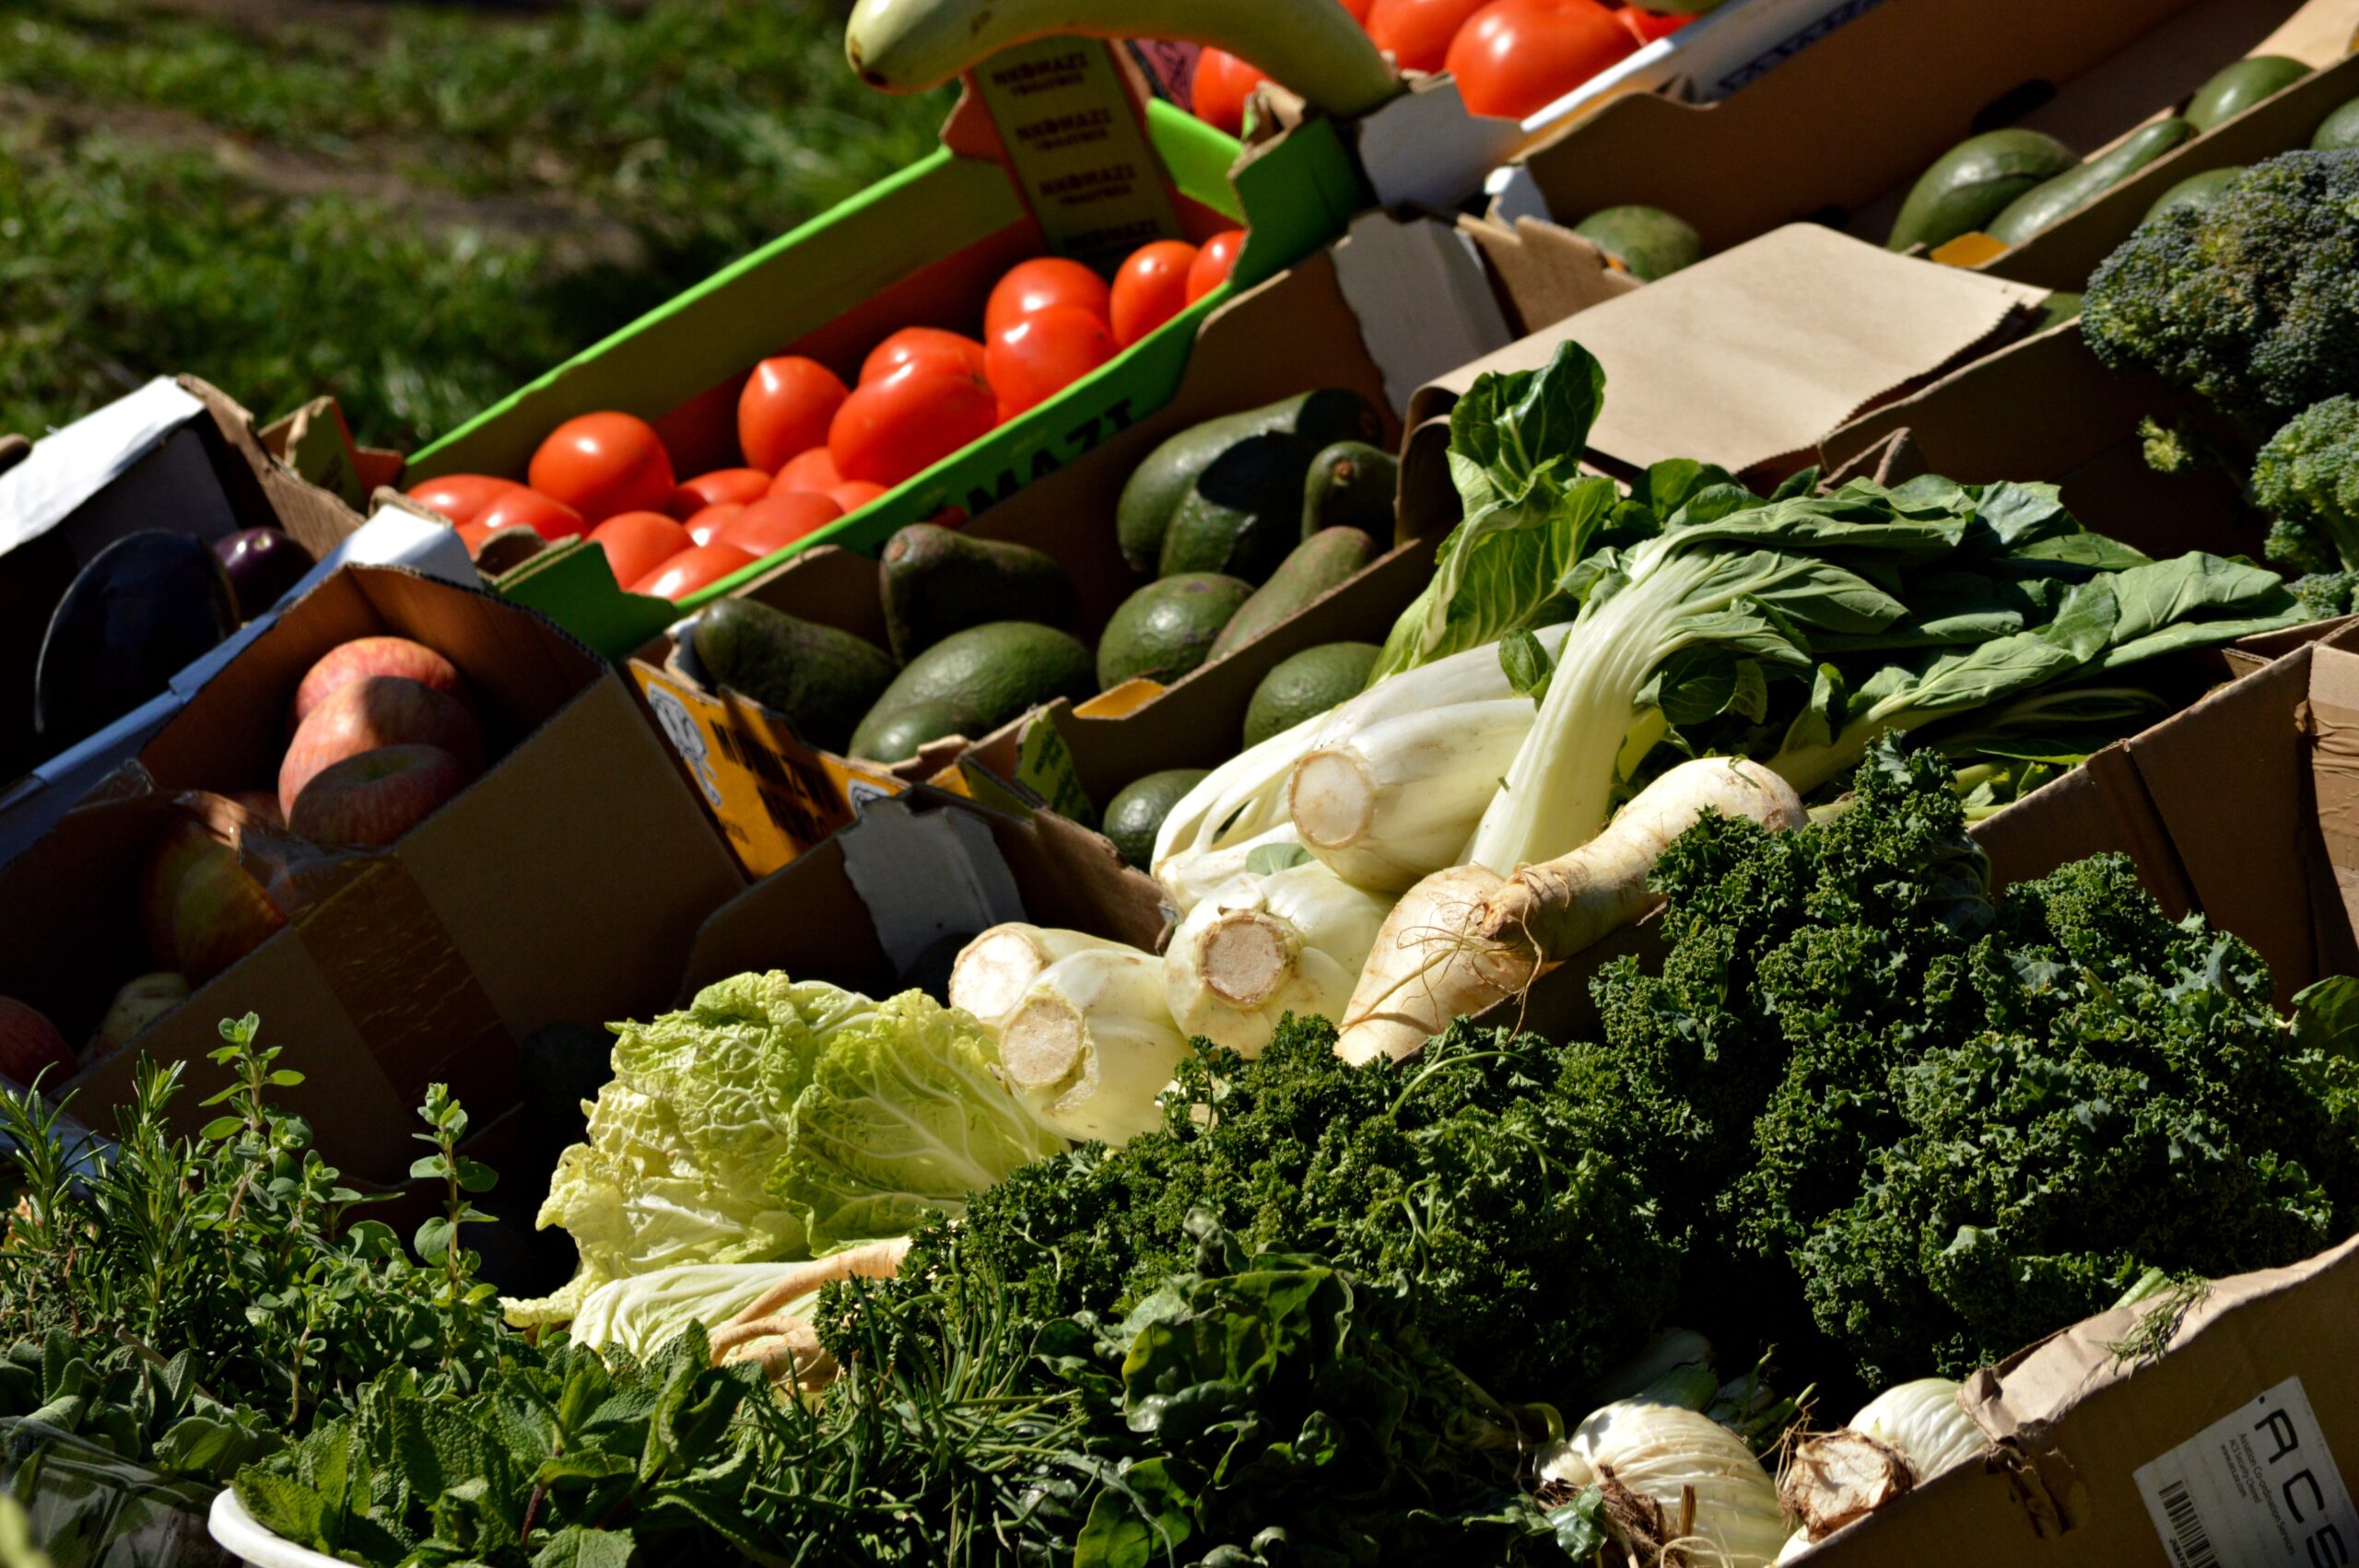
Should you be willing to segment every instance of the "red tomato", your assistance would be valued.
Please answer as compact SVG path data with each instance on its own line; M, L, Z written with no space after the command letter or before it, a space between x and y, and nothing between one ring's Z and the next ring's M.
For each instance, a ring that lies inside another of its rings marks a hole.
M1365 28L1373 0L1341 0L1344 6L1356 21Z
M1120 347L1129 346L1180 313L1187 303L1187 275L1198 254L1197 248L1181 240L1154 241L1138 249L1123 263L1111 286L1109 321L1115 344Z
M1097 274L1080 263L1064 258L1042 257L1021 263L1009 270L992 290L986 304L984 338L987 345L1021 317L1051 305L1075 306L1104 321L1109 313L1109 287Z
M486 474L450 474L412 486L406 493L408 497L444 516L456 527L470 522L491 502L508 490L520 487L512 481Z
M689 547L661 563L658 567L629 585L628 591L677 601L753 563L755 557L736 546L717 543Z
M1447 68L1457 81L1465 107L1473 113L1524 120L1638 47L1632 34L1598 0L1492 0L1462 28L1448 51Z
M533 489L571 509L592 526L623 510L662 510L676 485L670 458L651 425L631 415L603 411L569 419L550 433L532 458L527 476Z
M485 536L504 528L526 525L551 541L589 532L589 524L581 513L536 490L519 486L498 497L473 520L472 525Z
M977 374L983 373L984 345L972 338L939 328L918 326L902 328L882 340L864 360L860 372L860 383L866 384L908 363L922 358L936 363L945 369L970 369Z
M684 521L684 526L694 544L701 545L712 543L725 526L746 509L746 503L720 503L703 509Z
M627 584L637 580L674 556L691 547L693 540L678 521L654 512L636 511L617 514L600 524L590 533L590 542L604 550L616 584Z
M674 518L681 521L710 506L732 502L747 503L768 493L771 484L771 474L753 468L730 468L712 471L681 482L664 509Z
M770 497L748 505L742 513L722 527L716 543L741 548L759 559L802 539L842 516L841 509L826 495L795 493Z
M747 464L772 473L796 454L826 441L830 421L848 394L842 381L825 366L803 357L780 356L759 362L741 395L738 415L740 443Z
M1391 52L1400 68L1431 73L1441 70L1453 39L1485 0L1374 0L1365 23L1367 32L1379 48Z
M828 495L845 515L851 515L888 492L884 486L860 481L847 481L828 491Z
M1207 46L1200 53L1191 81L1190 108L1200 120L1231 136L1242 135L1247 98L1257 85L1269 79L1263 72L1226 51Z
M1651 11L1634 6L1624 6L1613 13L1617 22L1625 28L1642 47L1672 33L1694 21L1700 13L1662 13Z
M855 391L836 414L827 442L839 474L846 479L895 486L990 431L998 420L992 388L982 377L947 371L917 362Z
M1076 306L1050 306L1027 315L996 334L988 349L989 381L997 398L1000 419L1013 418L1050 397L1110 359L1117 350L1106 322Z
M1213 291L1228 278L1246 238L1246 230L1233 229L1215 234L1203 244L1186 276L1185 303L1192 304Z
M701 473L736 465L740 461L735 417L738 399L746 376L743 373L727 378L651 422L674 462L675 473Z
M782 466L767 494L825 493L842 482L827 447L822 444L800 453Z

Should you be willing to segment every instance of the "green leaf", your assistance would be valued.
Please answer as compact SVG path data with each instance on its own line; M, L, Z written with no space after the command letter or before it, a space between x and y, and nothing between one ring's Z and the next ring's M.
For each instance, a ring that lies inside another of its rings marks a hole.
M212 1118L201 1128L198 1134L200 1140L206 1141L217 1141L226 1139L244 1127L243 1117L232 1115Z
M267 1073L265 1082L276 1087L294 1087L301 1085L306 1080L301 1072L289 1070L279 1070Z
M414 1179L440 1179L450 1175L450 1167L440 1153L416 1159L409 1167L408 1176Z
M413 1245L417 1255L428 1263L438 1263L442 1261L451 1245L453 1228L448 1217L437 1215L423 1221L415 1234Z
M488 1191L497 1185L497 1175L491 1168L471 1158L457 1156L455 1161L458 1183L462 1190L472 1193Z
M1130 1466L1117 1480L1097 1492L1074 1545L1074 1568L1145 1568L1172 1562L1176 1551L1194 1535L1193 1499L1169 1474L1169 1461L1160 1457Z
M570 1524L557 1532L532 1559L532 1568L627 1568L636 1544L628 1532L597 1529Z
M232 1487L241 1502L258 1525L273 1534L306 1548L325 1548L328 1543L324 1540L325 1509L318 1494L293 1480L265 1471L248 1469L238 1475Z
M1508 633L1498 643L1501 669L1515 695L1531 697L1536 704L1544 698L1553 670L1553 660L1531 630L1519 627Z
M1246 860L1246 869L1249 873L1258 876L1268 876L1291 867L1307 863L1314 858L1307 848L1298 843L1261 845L1250 851Z
M2314 983L2294 995L2291 1006L2291 1033L2294 1043L2302 1049L2337 1057L2349 1057L2359 1053L2359 978L2338 975Z

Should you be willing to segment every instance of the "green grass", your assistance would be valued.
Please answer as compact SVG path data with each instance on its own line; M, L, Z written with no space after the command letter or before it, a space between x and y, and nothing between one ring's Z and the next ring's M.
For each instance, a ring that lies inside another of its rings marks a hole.
M252 6L222 16L130 0L0 0L0 430L61 424L158 372L194 371L267 415L324 391L338 396L362 440L413 450L576 349L930 148L947 99L890 99L859 88L841 61L840 12L741 0L657 0L637 14L576 8L537 15L398 6L294 8L295 19L255 24Z

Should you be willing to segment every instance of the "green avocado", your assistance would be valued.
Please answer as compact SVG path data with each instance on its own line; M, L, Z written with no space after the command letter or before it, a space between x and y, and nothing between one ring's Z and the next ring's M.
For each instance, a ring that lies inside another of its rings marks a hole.
M1905 251L1918 244L1934 248L1961 235L1983 228L2013 201L2043 182L2073 168L2079 161L2071 149L2050 135L2022 128L2007 128L1973 136L1951 148L1920 176L1906 198L1886 243L1889 250Z
M691 634L694 655L713 685L731 687L790 720L806 742L826 749L842 753L861 718L895 679L894 661L868 641L839 629L802 620L766 605L742 599L722 599L698 614Z
M1123 488L1116 508L1117 540L1122 555L1133 569L1144 574L1156 572L1163 556L1165 538L1182 502L1203 473L1226 451L1237 443L1270 434L1286 434L1301 444L1303 465L1320 449L1344 439L1379 439L1383 429L1374 409L1356 392L1342 389L1324 389L1295 396L1258 408L1202 422L1167 439L1143 460Z
M1131 678L1143 676L1168 685L1203 664L1217 636L1251 594L1251 585L1236 578L1212 573L1189 573L1159 579L1135 591L1117 609L1100 636L1096 666L1100 686L1109 689Z
M1314 456L1306 477L1302 499L1300 538L1307 541L1329 527L1349 527L1363 530L1375 539L1389 540L1394 532L1399 466L1392 455L1365 442L1347 440L1331 444Z
M881 555L880 582L883 609L894 655L906 661L953 633L989 621L1031 621L1072 631L1078 622L1079 599L1066 571L1048 554L1018 544L978 538L928 522L904 526L888 540Z
M1369 534L1355 527L1324 528L1300 544L1230 619L1212 646L1209 658L1217 659L1266 632L1361 570L1379 551Z
M2191 97L2184 116L2201 134L2284 89L2311 73L2304 63L2283 56L2262 55L2238 60L2210 77Z
M1117 793L1105 811L1101 830L1130 865L1148 871L1155 842L1167 814L1194 786L1207 777L1207 770L1180 768L1159 771L1140 778Z
M2242 166L2230 166L2203 171L2181 180L2162 193L2142 217L2141 225L2153 222L2168 212L2182 209L2200 209L2210 205L2228 183L2244 171Z
M1375 644L1339 641L1309 649L1279 663L1267 673L1250 698L1243 731L1243 745L1249 749L1342 702L1362 691L1380 649Z
M1683 219L1658 207L1630 204L1600 209L1575 225L1571 232L1590 240L1631 274L1650 283L1701 260L1704 249L1700 234Z
M906 761L933 741L959 734L975 740L997 726L983 725L952 703L928 700L908 704L885 716L874 728L864 722L851 755L880 762L896 763Z
M1092 693L1089 650L1069 634L1034 622L1000 621L957 631L913 659L876 700L852 737L851 755L885 761L902 761L917 748L909 736L930 724L947 723L933 734L961 732L975 740L1034 708L1062 696L1079 701ZM926 723L913 726L904 711L922 706L940 710L921 715Z
M2309 144L2312 150L2324 151L2346 150L2359 146L2359 99L2354 99L2333 111L2318 127Z
M2020 245L2084 204L2106 193L2195 135L2193 126L2183 119L2165 119L2141 127L2113 147L2077 167L2043 182L2015 199L1984 228L1986 233L2010 246Z
M1157 570L1159 577L1212 572L1258 582L1265 579L1298 540L1302 500L1312 452L1290 434L1273 432L1242 439L1226 447L1201 474L1176 507L1163 542Z

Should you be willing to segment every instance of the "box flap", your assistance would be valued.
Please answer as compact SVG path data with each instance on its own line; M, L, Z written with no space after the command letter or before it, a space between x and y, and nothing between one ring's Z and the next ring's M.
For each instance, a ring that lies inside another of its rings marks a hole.
M170 378L161 377L38 440L24 460L0 474L0 555L4 555L59 522L142 458L158 448L172 432L205 413L205 405Z

